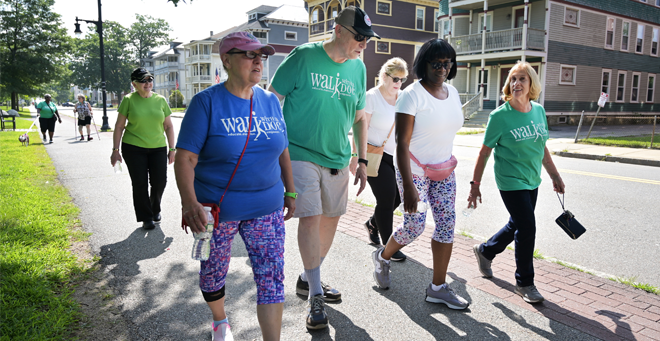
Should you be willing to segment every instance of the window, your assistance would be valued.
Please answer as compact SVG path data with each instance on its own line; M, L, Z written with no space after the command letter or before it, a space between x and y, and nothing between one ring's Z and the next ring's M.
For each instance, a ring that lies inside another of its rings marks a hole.
M660 29L658 28L653 28L652 38L651 51L651 56L658 56L658 49L659 31Z
M615 19L613 18L607 18L606 31L606 35L605 48L612 49L613 47L614 30L615 26Z
M637 30L636 49L636 53L643 53L643 47L644 29L644 25L638 24L637 26Z
M653 103L654 99L654 91L655 79L655 75L653 75L649 74L648 79L647 95L646 102L648 102Z
M484 99L488 99L489 78L489 71L490 70L486 69L482 72L484 73L484 77L483 79L484 83L482 89L483 93L483 97ZM482 73L481 69L477 74L476 87L476 91L477 93L480 89L481 77Z
M609 96L610 92L610 86L611 70L607 69L602 71L601 91L603 93L607 93Z
M440 24L440 20L438 19L439 15L439 11L440 10L436 9L434 11L434 32L439 32Z
M419 7L419 5L416 9L416 21L415 28L418 30L424 30L425 22L425 7Z
M352 6L355 6L355 1L351 0L349 0L348 2L347 0L346 7Z
M376 47L375 53L380 54L390 54L390 48L391 43L386 41L378 40L375 45Z
M285 40L290 40L297 41L297 32L285 31Z
M624 100L625 87L626 77L626 71L619 71L618 75L617 86L617 91L616 102L623 102Z
M266 39L267 37L267 32L250 32L257 38Z
M257 14L255 13L249 15L249 20L253 20L257 18Z
M318 22L319 18L319 11L320 10L316 9L312 12L312 23L314 24Z
M639 102L639 98L638 96L639 92L640 74L639 72L634 72L632 78L632 82L631 97L630 102L634 103Z
M391 1L383 0L378 0L377 3L377 14L391 16L392 5Z
M491 32L492 28L492 13L488 13L485 17L486 17L486 21L485 26L484 23L484 13L480 13L479 16L479 33L483 33L484 26L486 27L486 32Z
M621 51L628 51L629 39L629 34L630 22L623 22L622 29Z
M441 27L442 31L440 34L443 39L447 39L447 38L451 33L451 23L452 21L448 19L445 19L441 20Z
M656 6L660 6L660 0L656 0L655 3Z
M560 75L559 84L562 85L576 85L576 66L568 65L561 65L560 68Z
M578 27L579 29L580 15L580 11L581 10L572 8L566 7L565 6L564 15L564 25L569 26Z
M338 14L338 7L339 6L335 5L331 7L331 18L336 18Z

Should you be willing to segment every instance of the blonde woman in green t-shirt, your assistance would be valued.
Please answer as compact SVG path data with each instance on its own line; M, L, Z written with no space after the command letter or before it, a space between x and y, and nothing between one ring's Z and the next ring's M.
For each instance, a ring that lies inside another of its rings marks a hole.
M545 300L534 285L533 255L536 229L534 212L540 183L541 164L552 179L554 191L564 193L565 186L545 145L548 138L547 122L544 109L540 104L531 101L538 98L542 88L538 76L529 63L519 61L510 71L503 89L502 99L506 102L491 113L486 130L483 144L476 163L468 201L468 207L477 207L477 200L481 203L480 184L485 167L492 150L495 149L495 176L497 185L510 217L506 225L485 243L474 245L473 249L482 275L488 278L493 276L491 262L496 255L504 251L511 242L515 242L516 272L515 270L516 286L514 292L523 298L527 303L537 303Z
M133 190L133 202L137 221L142 222L144 230L156 228L154 222L161 222L161 210L160 203L166 185L167 165L174 162L175 154L173 125L170 118L171 112L166 99L162 96L152 92L153 84L153 77L145 68L136 68L131 75L131 80L136 91L125 96L118 109L118 116L113 136L113 149L111 157L111 164L125 160L131 178ZM118 153L121 141L122 154Z

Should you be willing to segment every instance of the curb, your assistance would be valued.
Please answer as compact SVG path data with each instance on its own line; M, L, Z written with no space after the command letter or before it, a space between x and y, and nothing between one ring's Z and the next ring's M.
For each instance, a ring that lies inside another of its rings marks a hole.
M625 163L630 164L651 166L660 167L660 161L655 160L639 159L612 156L600 155L577 153L565 152L556 150L551 153L558 156L566 157L575 158L613 162Z

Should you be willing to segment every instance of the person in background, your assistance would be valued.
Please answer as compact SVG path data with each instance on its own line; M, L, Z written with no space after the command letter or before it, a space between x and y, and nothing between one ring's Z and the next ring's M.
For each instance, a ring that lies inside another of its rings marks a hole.
M87 129L88 141L92 140L91 134L91 130L92 110L91 104L85 100L85 97L82 93L77 96L78 101L75 106L73 110L74 113L78 113L78 129L81 136L80 141L84 141L83 126L86 126Z
M495 234L487 242L474 245L473 249L482 275L488 278L494 276L490 265L495 256L504 251L511 242L515 242L516 269L515 274L516 286L514 292L529 303L543 302L544 298L534 285L533 255L534 251L536 226L534 213L541 179L541 167L544 166L552 181L554 190L559 193L564 193L565 186L560 175L555 166L546 145L549 136L545 111L541 105L533 101L539 97L542 89L539 77L530 64L525 62L519 62L510 70L503 89L502 100L506 102L491 112L484 137L484 141L475 165L467 207L477 207L477 200L481 203L480 185L487 161L493 149L495 150L495 161L494 168L496 183L503 201L510 216L509 221Z
M155 222L161 222L161 201L167 179L167 164L173 163L175 158L174 137L173 127L170 116L171 112L165 97L152 92L153 84L153 77L145 68L135 68L131 75L131 80L136 91L124 97L118 109L118 115L113 135L113 148L111 158L111 164L125 160L131 177L133 192L133 202L137 221L143 223L143 228L148 230L155 228ZM122 155L119 153L120 142Z
M58 120L61 125L62 121L55 103L52 102L52 96L49 94L45 94L44 97L44 101L43 101L36 105L37 114L43 137L43 141L45 144L47 140L46 135L46 131L48 131L49 137L49 143L53 144L53 138L55 127L56 120L57 122Z
M177 145L178 151L175 164L176 177L181 197L183 217L193 232L204 232L207 220L201 203L220 203L220 211L213 234L209 259L201 262L200 289L213 315L213 341L234 341L225 310L225 282L231 256L231 245L236 233L240 233L248 252L257 288L257 317L265 341L279 340L282 324L284 293L284 259L285 221L292 217L295 210L295 190L288 148L286 129L279 101L276 96L258 86L264 70L264 60L275 52L273 46L261 44L250 32L235 32L222 39L219 49L221 59L228 76L226 81L200 92L193 97L182 123ZM248 134L250 112L252 112L253 134ZM283 214L283 207L287 207L287 215Z
M396 146L394 135L395 107L396 102L401 93L401 85L406 82L408 74L407 63L399 57L394 57L383 64L379 72L378 85L366 92L365 112L369 123L368 144L379 147L385 142L382 160L379 167L377 176L368 176L367 180L376 199L376 206L373 214L364 224L372 244L379 246L382 242L386 244L392 234L393 212L401 202L399 192L397 188L395 170L393 158ZM354 152L349 169L354 175L358 165L355 148L353 143ZM394 261L402 261L407 258L399 249L390 259Z
M431 208L435 223L435 230L432 237L431 246L433 258L433 280L426 289L426 302L442 303L453 309L465 309L470 305L465 299L456 294L446 281L447 268L451 257L454 237L455 217L456 178L451 165L455 166L455 159L452 155L453 143L456 134L464 123L460 99L457 89L445 82L454 78L457 72L456 53L449 43L441 39L431 39L423 45L415 59L413 69L419 81L405 89L396 104L396 120L397 156L396 160L397 182L405 210L403 224L397 227L385 247L380 248L372 253L372 259L375 266L374 277L379 288L387 289L390 285L389 271L391 258L398 250L411 243L424 232L426 221L426 211L418 212L418 202L423 202ZM433 175L429 175L427 169L421 166L449 169L441 180Z

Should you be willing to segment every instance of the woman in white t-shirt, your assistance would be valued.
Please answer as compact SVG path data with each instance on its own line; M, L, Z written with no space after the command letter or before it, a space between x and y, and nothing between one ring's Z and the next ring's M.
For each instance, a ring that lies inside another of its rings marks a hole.
M402 85L406 82L408 74L407 64L403 59L396 57L390 59L382 65L379 74L378 85L367 92L365 111L367 115L369 124L368 137L368 144L375 146L384 146L383 156L378 171L378 176L368 176L368 182L376 200L376 206L373 214L364 224L369 235L369 239L373 245L381 245L381 239L385 244L392 234L393 216L393 211L401 202L397 187L393 157L396 146L394 135L395 103L400 94ZM392 261L402 261L407 258L402 252L398 251L392 257ZM357 157L352 157L350 171L354 174L357 167ZM355 145L352 152L356 155Z
M426 218L426 211L417 211L419 200L431 208L436 225L431 244L433 259L433 280L426 290L426 301L434 303L443 303L452 309L466 309L469 303L453 291L445 281L446 273L452 250L454 236L456 181L452 166L443 176L438 177L419 165L425 165L446 168L448 164L455 166L455 160L452 156L452 148L454 137L464 122L459 95L456 89L444 81L454 78L457 72L456 55L450 44L441 39L432 39L422 46L414 62L413 70L419 81L405 89L396 103L396 169L397 183L403 200L405 212L403 224L396 227L387 245L373 252L372 257L375 267L374 277L379 287L388 288L390 284L389 275L389 262L396 251L413 242L424 230Z

